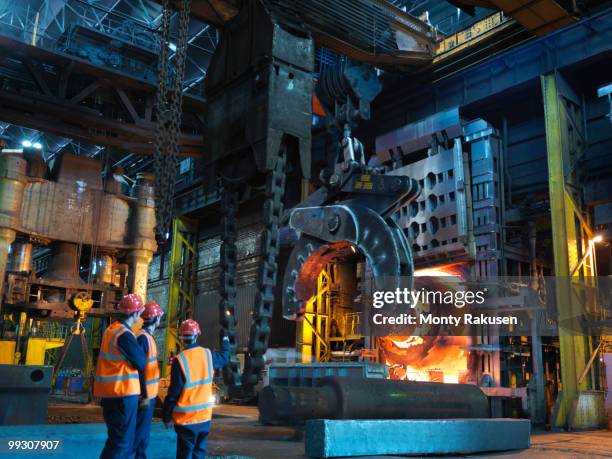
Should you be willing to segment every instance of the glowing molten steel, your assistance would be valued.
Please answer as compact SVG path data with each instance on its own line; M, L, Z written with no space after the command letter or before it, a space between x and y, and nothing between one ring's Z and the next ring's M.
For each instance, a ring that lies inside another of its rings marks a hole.
M378 342L385 362L389 367L389 373L390 379L400 380L429 381L452 383L468 382L469 378L468 361L468 352L464 347L470 344L468 337L441 336L389 336L380 338ZM441 267L422 269L415 272L415 277L438 277L461 276L460 266L450 265ZM439 283L444 284L445 282L442 278Z
M385 337L380 339L379 343L383 353L385 362L389 367L390 379L421 381L430 381L450 383L468 382L469 377L468 364L468 352L461 348L469 344L467 337Z

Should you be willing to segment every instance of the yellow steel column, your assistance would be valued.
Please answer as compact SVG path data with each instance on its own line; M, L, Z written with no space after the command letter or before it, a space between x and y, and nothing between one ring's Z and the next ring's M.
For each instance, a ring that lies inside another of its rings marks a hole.
M327 361L329 356L330 286L330 278L328 272L328 266L319 273L317 280L317 291L306 303L304 317L302 321L298 324L296 336L296 350L300 354L302 363L309 363Z
M571 267L575 266L579 260L579 235L577 231L576 215L567 195L565 183L572 180L566 172L572 170L572 161L567 143L566 123L564 118L566 114L557 86L557 74L541 76L545 121L549 186L554 262L554 273L557 279L555 292L559 322L564 324L559 330L562 383L562 395L554 423L556 427L565 427L574 401L577 397L580 390L586 390L586 381L579 388L578 380L585 366L588 353L584 335L579 332L580 326L577 320L582 311L576 310L571 301L572 293L569 281Z
M164 346L163 363L161 370L163 378L169 375L169 368L167 364L171 356L180 352L182 346L178 336L178 329L180 322L193 316L193 309L195 301L196 268L198 255L197 250L197 227L195 222L183 217L177 217L173 221L169 269L168 302L166 314L166 330Z

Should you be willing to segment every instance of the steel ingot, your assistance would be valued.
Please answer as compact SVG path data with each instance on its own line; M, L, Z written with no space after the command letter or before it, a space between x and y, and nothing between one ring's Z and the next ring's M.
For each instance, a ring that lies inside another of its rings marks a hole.
M398 381L383 379L372 379L334 376L323 378L316 387L294 387L268 386L259 393L259 404L260 420L265 423L299 423L309 419L408 419L489 418L489 404L487 396L475 385L463 384L450 384L430 382Z
M114 284L114 279L115 261L111 255L100 255L94 262L96 265L96 277L95 275L96 282L110 284Z

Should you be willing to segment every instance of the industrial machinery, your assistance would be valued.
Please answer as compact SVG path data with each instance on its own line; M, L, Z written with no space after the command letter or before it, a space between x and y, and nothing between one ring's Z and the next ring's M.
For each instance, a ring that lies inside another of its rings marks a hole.
M222 208L220 263L221 269L219 310L222 332L230 337L232 358L224 374L226 385L249 392L259 379L269 339L275 292L280 229L287 215L283 208L293 207L308 196L311 163L310 150L314 41L360 62L411 69L432 62L436 53L447 55L463 50L466 40L486 38L495 27L508 24L500 15L488 25L447 43L433 27L384 2L359 0L348 9L344 2L309 2L262 0L241 3L231 0L217 0L204 5L165 0L162 24L166 23L170 5L180 9L175 74L168 79L165 57L160 68L161 102L158 107L159 133L181 123L165 115L174 112L164 105L164 97L180 99L181 92L163 85L181 80L187 14L220 27L220 40L206 74L207 124L206 142L209 161L204 165L207 186L222 188ZM359 250L373 269L374 278L412 275L413 265L407 239L395 222L394 210L410 202L418 194L416 182L403 176L386 177L381 169L368 166L361 144L350 133L357 119L369 119L369 104L380 90L374 70L351 63L339 71L321 76L316 94L343 140L337 156L343 161L333 161L322 180L324 187L296 209L288 222L301 236L284 279L282 293L285 317L301 318L324 260L317 252L331 248L338 254ZM237 354L237 261L238 205L249 201L263 206L263 227L256 290L251 313L252 322L242 375ZM170 180L175 150L160 147L171 136L161 135L157 155L167 167L157 167L161 234L167 237L173 185ZM168 322L165 359L178 351L181 345L174 337L178 322L193 314L193 308L183 306ZM304 220L317 207L327 213L316 221L326 225L307 229ZM385 242L376 248L367 235L380 230ZM374 263L378 250L392 255L385 263ZM168 55L167 46L162 46L162 55ZM353 204L358 213L351 214ZM169 40L164 31L164 44Z
M303 319L306 302L316 294L317 279L324 266L344 251L358 250L365 257L377 289L392 289L399 286L400 277L409 278L413 275L413 261L407 238L391 217L400 206L407 204L419 194L419 187L416 181L405 175L387 176L382 168L370 167L366 164L363 146L352 134L352 128L362 119L370 119L370 103L380 91L380 84L374 70L368 66L346 63L332 69L321 77L318 87L319 98L334 125L343 133L330 167L321 173L322 187L292 209L288 225L300 235L290 256L283 281L283 316L289 320ZM385 279L385 286L377 285Z
M414 189L402 198L402 193L388 190L389 202L378 196L375 202L387 211L386 222L376 232L383 256L378 258L391 266L396 253L410 255L410 269L398 271L405 275L426 276L429 289L457 289L459 279L493 280L502 273L519 274L530 262L530 253L502 240L499 227L503 214L500 187L502 183L499 133L483 120L466 121L461 119L458 109L452 109L379 136L376 141L376 157L370 160L372 175L363 180L362 174L344 183L342 162L334 174L323 173L324 188L314 193L292 211L290 225L299 230L300 237L289 260L283 286L283 313L286 318L304 317L304 326L298 326L297 347L303 363L354 361L364 358L387 364L391 378L424 381L478 383L488 374L499 395L506 388L516 386L515 376L500 373L499 337L405 336L370 337L364 325L363 296L367 278L376 280L378 266L369 267L369 259L346 242L337 241L350 238L352 228L334 215L335 199L347 199L351 210L360 204L360 199L371 202L364 186L377 187L376 181L410 180ZM397 243L384 243L385 227L396 240L410 245L409 249L396 252ZM375 219L368 215L362 229L372 225ZM541 275L541 266L533 266L534 276ZM318 202L324 202L328 207L316 208ZM351 219L359 218L360 213L352 212Z
M261 249L262 258L245 367L240 383L247 389L254 386L264 365L263 355L267 348L273 311L279 243L279 228L282 223L287 170L298 171L295 176L307 179L310 174L310 158L311 80L308 72L311 68L313 47L309 34L295 24L280 23L258 2L251 2L225 30L207 76L207 83L211 153L215 162L211 167L223 180L223 207L221 262L222 269L220 314L223 330L231 337L233 360L225 374L226 384L237 385L239 375L235 337L236 257L236 215L240 193L259 185L265 189L264 216L265 229ZM418 184L407 177L385 177L378 169L367 167L363 146L352 135L352 129L359 121L370 117L370 103L381 90L377 75L371 67L345 63L322 77L317 92L334 126L343 135L335 157L321 178L325 186L302 202L290 213L289 226L301 235L286 267L282 293L285 317L294 320L304 318L303 306L313 293L313 287L325 261L346 250L360 250L369 262L375 279L412 276L412 262L409 245L404 235L389 217L397 207L418 195ZM252 28L230 40L234 28L259 23L256 39ZM238 60L248 38L255 51L249 59ZM269 26L268 34L262 34L261 23ZM262 59L267 53L272 59ZM228 55L237 61L227 61Z
M0 283L2 287L2 340L16 344L4 346L8 353L29 353L41 348L35 363L44 364L45 349L58 346L53 343L40 347L25 342L43 338L49 341L66 339L66 335L52 336L46 332L52 329L49 321L77 322L76 331L80 333L85 316L107 318L115 314L119 300L128 290L146 296L148 265L157 247L153 232L155 224L152 178L150 174L139 174L128 196L123 192L120 171L108 171L104 175L99 160L66 154L56 157L48 167L40 150L27 148L23 150L3 150L0 154L0 184L3 198L0 213ZM14 363L13 355L3 355L3 363ZM35 265L32 258L35 250L37 255Z

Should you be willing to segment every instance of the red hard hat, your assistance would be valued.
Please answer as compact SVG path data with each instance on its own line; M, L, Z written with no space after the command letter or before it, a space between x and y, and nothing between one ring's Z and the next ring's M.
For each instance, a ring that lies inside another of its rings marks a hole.
M147 303L146 303L144 307L145 309L141 317L144 319L151 319L163 315L163 312L161 308L156 302L152 301Z
M190 337L201 333L200 326L196 321L191 319L187 319L180 324L179 331L179 336L184 337Z
M124 313L132 313L137 312L142 310L144 306L141 297L137 294L133 293L124 296L121 300L119 304L119 310Z

